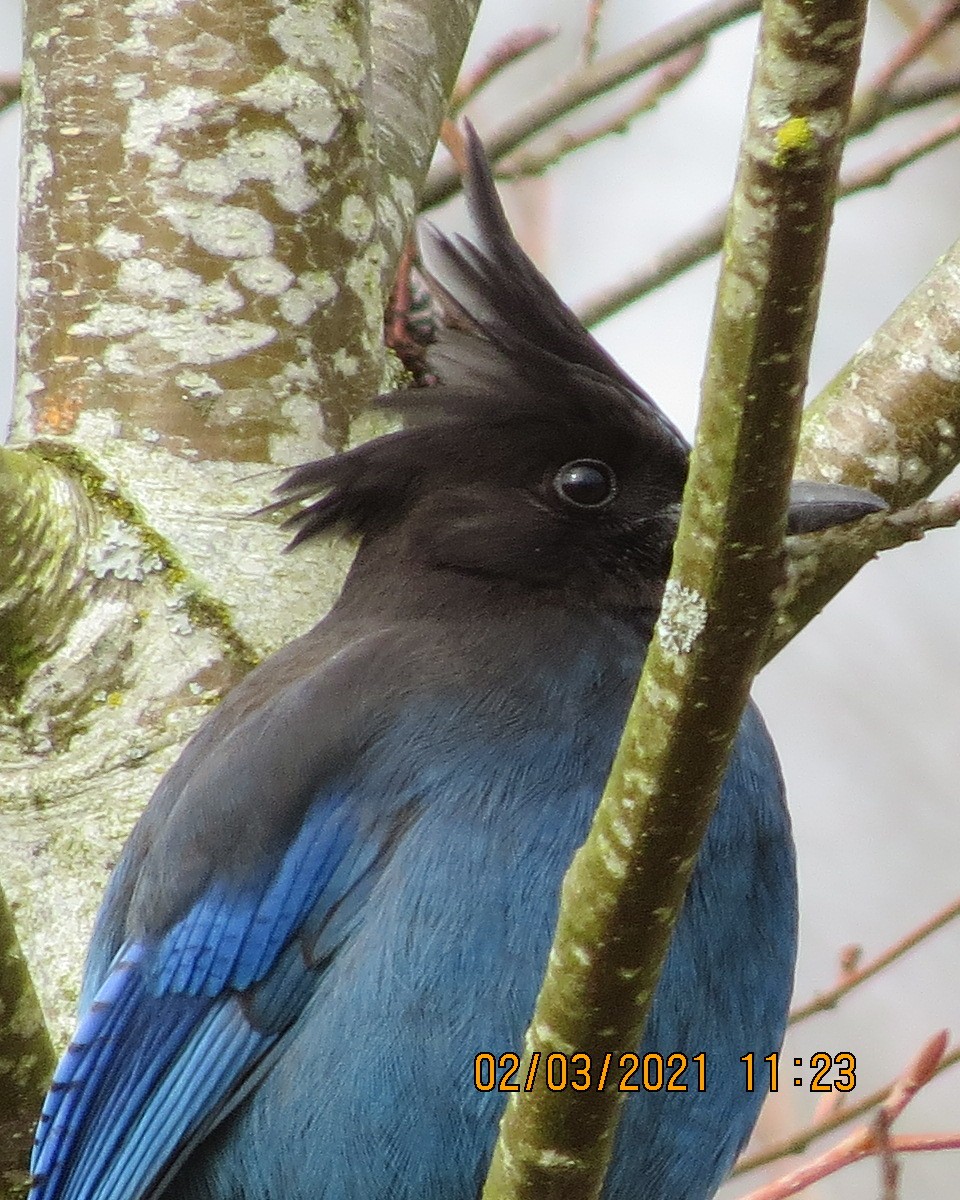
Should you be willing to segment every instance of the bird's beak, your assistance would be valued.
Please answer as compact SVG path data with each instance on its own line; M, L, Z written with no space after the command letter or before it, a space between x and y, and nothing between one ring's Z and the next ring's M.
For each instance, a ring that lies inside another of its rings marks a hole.
M787 533L791 535L815 532L852 522L872 513L887 510L887 503L867 490L845 485L795 480L791 485L787 521ZM664 516L671 525L675 537L680 514L680 503L664 508Z
M792 534L803 534L822 530L854 521L874 512L883 511L888 507L884 501L867 490L845 485L804 481L796 481L791 484L790 499L787 517L787 533Z

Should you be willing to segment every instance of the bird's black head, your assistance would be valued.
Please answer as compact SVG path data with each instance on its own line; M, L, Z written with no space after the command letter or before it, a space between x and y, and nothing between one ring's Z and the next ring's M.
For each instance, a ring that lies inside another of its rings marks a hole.
M657 608L668 569L688 460L688 444L647 395L612 360L565 305L515 241L504 215L479 139L468 126L466 194L478 235L476 243L427 231L441 294L471 332L446 331L431 353L431 364L442 382L438 386L382 396L377 403L406 417L407 427L348 452L297 468L280 488L282 503L307 502L288 522L298 529L292 545L335 528L361 539L353 574L367 578L386 567L439 584L438 574L482 582L506 595L513 591L611 611L651 612ZM804 501L807 528L818 527L809 509L823 498Z

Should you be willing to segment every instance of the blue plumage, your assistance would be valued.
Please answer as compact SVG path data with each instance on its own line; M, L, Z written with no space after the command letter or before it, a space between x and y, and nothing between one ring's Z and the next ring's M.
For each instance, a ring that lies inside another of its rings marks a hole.
M661 598L687 461L681 436L578 324L511 239L477 142L471 135L470 195L483 246L435 238L449 299L477 336L449 333L434 351L443 386L382 400L411 418L407 429L293 473L283 502L302 501L297 541L336 528L359 537L359 552L339 600L326 620L250 674L211 716L162 783L130 839L109 887L90 950L78 1032L58 1071L37 1132L32 1200L474 1200L484 1179L504 1095L474 1088L474 1056L519 1048L548 953L563 873L586 832L618 741ZM776 758L757 712L747 711L660 982L643 1050L705 1056L706 1091L690 1071L687 1092L640 1091L627 1097L606 1200L707 1200L752 1129L762 1096L743 1090L742 1054L769 1055L782 1037L795 951L796 902L792 848ZM877 505L859 492L811 487L798 496L793 526L804 530L848 519Z

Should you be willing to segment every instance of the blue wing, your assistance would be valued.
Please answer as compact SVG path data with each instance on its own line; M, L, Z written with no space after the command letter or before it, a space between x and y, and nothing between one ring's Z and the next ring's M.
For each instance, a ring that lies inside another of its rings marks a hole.
M203 772L188 762L187 788L174 776L174 801L159 792L154 805L161 813L127 849L98 925L87 973L99 982L57 1071L41 1115L33 1157L31 1200L136 1200L157 1194L186 1155L244 1097L269 1064L271 1052L303 1009L324 966L349 934L411 809L403 800L380 806L357 795L356 779L342 769L335 787L314 754L312 795L303 800L305 780L283 772L284 754L304 736L295 715L303 710L303 688L255 716L258 730L272 725L283 733L270 746L241 739L247 750L229 747L223 758L233 764L235 792L273 786L273 794L260 799L283 828L292 825L292 840L237 859L233 846L244 818L255 836L257 815L206 794L226 780L223 762ZM139 882L152 870L167 891L187 887L181 913L157 929L126 937L113 954ZM220 847L197 889L186 847L207 838L221 816ZM150 844L180 823L155 868L149 867ZM209 767L215 738L201 735L193 759ZM200 777L186 815L175 805ZM180 869L170 869L171 847L181 847ZM316 774L325 775L323 792L316 794ZM319 759L331 759L329 737ZM114 955L102 983L103 959ZM249 770L248 754L261 773Z

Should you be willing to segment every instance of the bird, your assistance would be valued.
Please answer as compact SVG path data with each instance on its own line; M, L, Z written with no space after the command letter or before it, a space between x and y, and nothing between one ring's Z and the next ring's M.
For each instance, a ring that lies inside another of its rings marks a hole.
M292 472L278 490L296 544L336 534L356 541L356 556L330 613L247 675L206 719L150 799L110 878L87 953L78 1024L43 1105L31 1162L33 1200L477 1200L482 1189L506 1095L477 1069L520 1049L548 956L564 871L586 835L615 752L663 597L690 449L677 428L585 329L513 238L477 133L466 128L466 189L474 239L427 231L436 290L457 319L430 350L436 384L378 398L399 428ZM645 1056L703 1055L705 1082L689 1071L684 1091L628 1086L604 1200L708 1200L751 1133L763 1096L746 1088L742 1056L775 1054L783 1036L796 954L797 908L794 853L777 754L756 707L747 709L674 932L641 1046L622 1049ZM854 520L883 506L860 489L813 483L796 485L787 525L799 534Z

